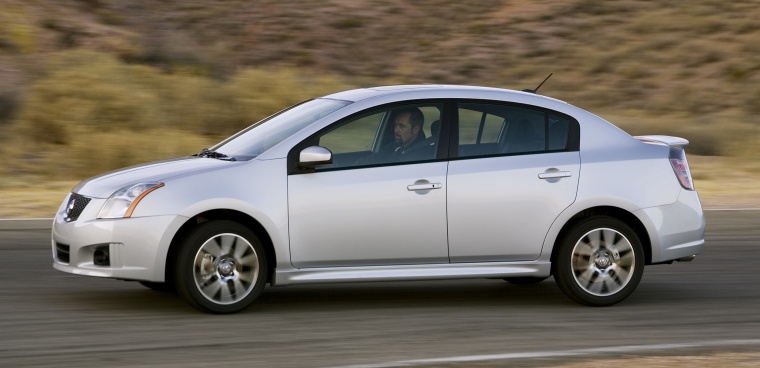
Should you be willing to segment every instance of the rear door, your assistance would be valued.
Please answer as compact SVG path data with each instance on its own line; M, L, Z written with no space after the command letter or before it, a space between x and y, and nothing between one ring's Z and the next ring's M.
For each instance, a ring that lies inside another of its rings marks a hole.
M458 157L449 163L447 200L450 260L454 262L475 262L533 260L539 258L546 233L557 216L575 200L580 170L578 143L579 129L576 121L564 115L530 107L487 102L465 102L457 104L458 129L453 130L452 152Z

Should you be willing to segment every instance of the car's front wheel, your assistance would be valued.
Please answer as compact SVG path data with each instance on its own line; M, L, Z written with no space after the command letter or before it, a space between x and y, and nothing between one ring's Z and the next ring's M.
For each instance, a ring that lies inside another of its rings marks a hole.
M570 298L580 303L592 306L606 306L615 304L625 299L635 290L643 275L644 259L643 247L636 233L625 223L617 219L604 216L595 216L580 221L568 232L561 242L555 270L555 279L561 290Z
M200 310L213 313L234 313L248 307L262 291L266 283L267 265L264 247L258 238L250 229L236 222L220 220L213 220L200 224L187 235L178 256L176 268L176 286L181 296L190 304Z

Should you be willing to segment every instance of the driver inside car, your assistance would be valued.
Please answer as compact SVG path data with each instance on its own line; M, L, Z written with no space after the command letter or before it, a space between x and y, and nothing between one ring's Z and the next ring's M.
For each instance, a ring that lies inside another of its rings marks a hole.
M423 130L424 120L424 116L420 109L416 107L407 107L395 111L394 126L394 141L369 156L364 160L363 164L389 163L393 162L412 161L432 158L432 154L434 151L430 148L435 144L427 141Z

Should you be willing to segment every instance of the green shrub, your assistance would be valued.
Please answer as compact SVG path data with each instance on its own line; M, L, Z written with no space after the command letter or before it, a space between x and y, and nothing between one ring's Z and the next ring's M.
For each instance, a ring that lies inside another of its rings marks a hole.
M286 107L308 99L351 88L338 79L330 76L307 76L290 69L271 70L257 69L247 69L233 76L227 86L229 95L233 96L235 109L241 119L236 129L241 129Z
M49 63L49 69L31 86L9 128L17 139L3 150L11 153L18 161L7 166L13 171L31 174L40 173L76 178L142 162L194 153L279 110L307 99L350 88L336 78L325 76L312 77L292 70L243 70L226 82L196 75L166 74L153 67L127 64L112 56L94 52L74 51L60 54ZM7 100L0 93L0 103Z
M162 75L147 67L121 64L115 57L94 53L78 53L66 54L52 63L52 67L48 74L32 86L20 111L16 124L18 131L23 135L33 140L45 143L66 144L80 131L108 131L124 129L137 130L160 125L158 119L159 97L154 86L161 85ZM84 61L79 64L75 60Z
M202 77L190 75L171 75L164 76L166 83L158 88L157 92L160 96L161 124L170 127L213 137L225 136L237 131L243 119L238 116L230 90L222 82Z
M38 30L33 22L33 18L24 6L4 4L2 13L0 11L0 32L5 48L24 54L31 54L37 51L39 47L40 39Z

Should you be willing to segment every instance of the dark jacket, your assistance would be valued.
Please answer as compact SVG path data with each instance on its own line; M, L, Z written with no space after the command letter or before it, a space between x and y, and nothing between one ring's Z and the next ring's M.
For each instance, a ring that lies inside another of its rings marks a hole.
M435 150L435 144L425 138L425 134L418 134L414 141L405 148L401 145L394 142L385 146L377 152L366 158L364 164L374 164L413 161L429 159L434 158Z

